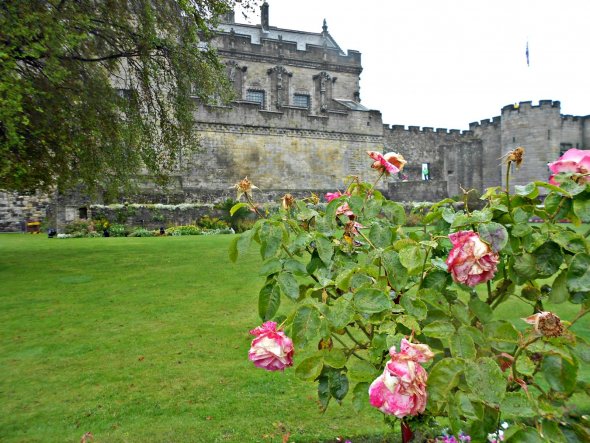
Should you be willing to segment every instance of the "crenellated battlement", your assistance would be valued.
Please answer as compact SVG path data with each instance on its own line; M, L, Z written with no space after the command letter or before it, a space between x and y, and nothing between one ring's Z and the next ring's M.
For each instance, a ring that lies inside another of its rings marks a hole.
M480 128L495 127L499 128L501 124L501 118L502 117L499 116L495 117L491 118L493 119L485 119L478 122L473 122L469 124L470 130L474 130Z
M470 127L470 130L449 129L445 128L422 127L418 126L408 126L407 129L405 125L392 125L384 124L383 127L384 132L398 133L417 134L432 134L437 135L470 136L474 135Z
M531 111L547 110L560 109L560 101L546 100L539 100L539 104L534 106L532 101L523 101L518 103L505 106L502 109L502 115L510 115L510 113L521 113Z

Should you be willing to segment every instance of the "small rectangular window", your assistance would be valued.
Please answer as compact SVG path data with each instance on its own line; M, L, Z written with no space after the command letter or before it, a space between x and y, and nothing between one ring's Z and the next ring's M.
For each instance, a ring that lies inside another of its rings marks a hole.
M259 103L261 108L264 108L265 96L265 92L263 91L256 90L252 90L248 89L247 92L246 96L246 100L252 102Z
M299 94L294 94L293 99L293 106L297 107L306 108L308 109L309 107L310 98L309 95Z

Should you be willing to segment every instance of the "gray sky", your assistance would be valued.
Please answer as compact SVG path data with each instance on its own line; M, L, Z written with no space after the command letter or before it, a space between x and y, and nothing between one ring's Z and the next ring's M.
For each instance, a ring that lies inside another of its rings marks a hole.
M327 20L328 30L344 51L351 49L362 52L361 99L364 106L382 111L384 123L460 129L467 129L470 122L497 116L504 105L531 100L535 105L541 99L560 100L562 114L590 115L590 0L363 0L268 0L270 26L321 33L323 18ZM527 67L525 52L528 40L531 67ZM259 24L259 12L250 21ZM235 21L246 22L238 12Z

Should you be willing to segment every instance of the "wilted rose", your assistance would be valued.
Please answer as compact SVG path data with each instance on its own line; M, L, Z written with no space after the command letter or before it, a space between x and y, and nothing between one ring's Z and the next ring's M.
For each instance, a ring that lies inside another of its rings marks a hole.
M448 269L455 282L461 283L472 286L485 282L493 278L496 271L499 260L498 254L492 251L491 247L486 243L481 240L478 234L471 231L461 231L448 235L453 245L446 262Z
M573 148L575 149L570 149L566 152L556 161L548 164L549 168L553 174L566 173L573 173L576 180L582 182L590 182L590 175L585 175L590 173L590 150L581 150ZM555 175L550 176L550 183L555 184L559 184L554 180Z
M287 210L291 208L295 203L295 199L292 195L288 193L283 196L281 202L283 209Z
M258 189L257 187L253 185L251 181L246 177L237 183L233 186L237 191L237 195L236 199L239 200L242 195L246 195L249 198L253 197L252 196L252 190L254 189Z
M370 166L373 168L383 173L389 174L396 173L402 170L405 164L407 163L402 155L392 152L384 154L381 154L375 151L367 151L367 153L375 162Z
M390 348L391 360L387 363L383 373L370 385L369 394L371 405L379 409L386 414L400 418L417 415L425 411L427 399L426 383L428 375L419 362L427 362L433 355L427 345L412 345L404 339L400 347L400 352L396 354L395 347Z
M548 311L543 311L522 319L526 322L533 325L535 333L549 337L557 337L563 335L563 326L558 316Z
M344 204L338 207L336 211L336 216L342 215L346 215L352 221L355 217L355 215L349 206L348 203L344 203Z
M283 331L277 330L277 323L270 321L250 331L250 334L257 336L253 340L247 357L258 367L271 371L284 370L285 367L293 366L293 359L294 349L292 340L285 335Z

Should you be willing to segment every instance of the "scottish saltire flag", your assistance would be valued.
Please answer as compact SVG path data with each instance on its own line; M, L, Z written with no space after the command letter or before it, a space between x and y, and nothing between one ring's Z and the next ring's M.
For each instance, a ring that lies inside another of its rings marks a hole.
M529 51L529 47L528 42L527 40L526 49L526 58L527 66L530 67Z

